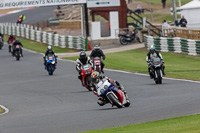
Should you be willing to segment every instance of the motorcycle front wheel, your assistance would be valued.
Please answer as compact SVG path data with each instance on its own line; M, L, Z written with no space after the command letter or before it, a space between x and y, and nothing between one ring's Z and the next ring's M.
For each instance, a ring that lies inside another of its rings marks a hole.
M120 37L120 43L123 45L127 45L128 42L127 41L125 37Z
M117 106L118 108L122 108L122 105L119 101L119 100L114 97L112 93L109 93L107 96L107 98L111 101L113 105Z

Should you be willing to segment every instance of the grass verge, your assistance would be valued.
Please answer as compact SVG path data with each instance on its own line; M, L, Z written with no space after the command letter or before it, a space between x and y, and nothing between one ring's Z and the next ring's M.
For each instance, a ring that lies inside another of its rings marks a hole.
M200 114L195 114L197 115L194 115L178 117L170 119L162 120L151 122L144 123L132 125L125 126L123 127L119 127L107 129L97 130L85 132L83 133L199 133L200 131L200 125L199 127L200 121Z
M164 58L166 69L165 68L166 77L177 78L182 79L186 79L200 81L200 67L199 69L200 64L200 60L199 56L191 56L183 54L169 53L162 53L163 58ZM148 73L147 65L146 60L146 55L148 51L143 49L138 49L136 50L132 50L114 53L106 54L105 67L111 69L122 70L131 72L144 73ZM79 57L67 57L63 59L75 60Z
M32 50L38 52L42 52L44 53L47 49L48 44L38 43L40 42L33 41L23 38L17 37L18 40L22 43L24 48ZM67 48L63 48L56 46L52 46L52 50L53 49L55 53L63 53L76 52L77 50ZM4 40L7 41L9 36L5 35Z

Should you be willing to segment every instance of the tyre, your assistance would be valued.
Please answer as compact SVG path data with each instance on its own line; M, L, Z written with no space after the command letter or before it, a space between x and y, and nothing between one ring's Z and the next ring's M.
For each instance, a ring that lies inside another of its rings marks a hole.
M53 75L54 70L53 66L49 65L48 66L48 70L47 68L49 75Z
M130 102L129 101L125 104L124 105L125 107L129 107L130 106Z
M158 80L157 78L158 84L162 84L162 83L161 70L159 69L156 70L158 78Z
M116 99L112 93L109 93L107 96L107 97L113 105L117 106L118 108L122 108L122 104L120 103L118 99Z
M16 60L19 61L20 59L20 55L19 51L15 51L15 54L14 55L16 56Z
M120 37L120 43L123 45L127 45L128 42L127 42L125 37Z
M101 73L100 70L100 68L98 67L96 67L96 71L100 73Z

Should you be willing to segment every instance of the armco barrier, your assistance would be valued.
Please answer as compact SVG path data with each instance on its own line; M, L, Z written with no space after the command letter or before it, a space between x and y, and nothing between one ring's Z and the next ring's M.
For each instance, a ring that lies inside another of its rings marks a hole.
M27 39L32 40L50 45L57 46L64 48L69 48L81 50L87 50L87 39L83 37L75 36L65 36L57 34L49 33L41 31L41 28L39 28L23 24L18 25L14 23L0 23L0 32L4 34L8 34L8 35L12 34L19 37L23 37Z
M164 52L170 52L181 53L185 53L191 55L200 55L200 40L194 40L181 38L177 37L173 38L159 37L154 37L146 35L144 35L144 44L146 48L148 48L152 45L155 45L156 50Z

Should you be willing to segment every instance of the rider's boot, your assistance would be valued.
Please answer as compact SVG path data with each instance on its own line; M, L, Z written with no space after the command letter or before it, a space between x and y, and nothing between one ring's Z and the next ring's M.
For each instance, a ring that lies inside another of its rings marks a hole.
M97 102L100 106L102 106L106 104L107 103L106 100L102 99L104 98L99 98Z
M46 63L44 63L45 69L46 71L47 68Z

